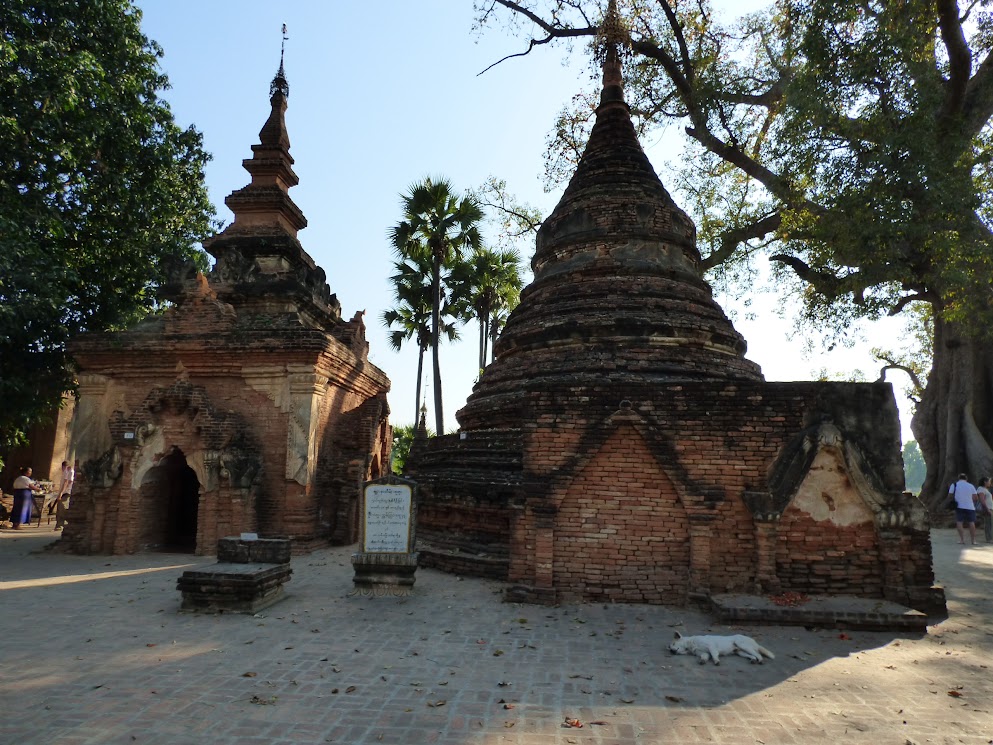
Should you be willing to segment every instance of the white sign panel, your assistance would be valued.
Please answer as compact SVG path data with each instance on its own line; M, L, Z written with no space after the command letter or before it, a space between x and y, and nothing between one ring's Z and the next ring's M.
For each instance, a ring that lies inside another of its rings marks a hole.
M365 488L365 522L363 551L383 553L406 553L410 551L409 544L412 498L412 487L401 485L372 485Z

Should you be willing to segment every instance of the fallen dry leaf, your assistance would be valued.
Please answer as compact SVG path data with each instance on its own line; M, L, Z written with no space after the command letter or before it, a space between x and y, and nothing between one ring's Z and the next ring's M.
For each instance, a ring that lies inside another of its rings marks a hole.
M440 700L432 702L427 702L427 706L433 708L440 707L446 705L447 701L445 700Z
M352 685L353 686L349 686L345 689L345 693L352 693L356 690L356 686Z
M242 677L251 678L257 677L257 673L255 672L245 672L247 673L243 673Z
M963 695L960 691L956 690L949 690L947 693L948 696L959 698L957 697L962 697Z
M516 722L514 721L505 721L504 723L504 727L506 728L510 728L514 726L515 726Z
M680 697L671 695L666 695L665 698L667 700L676 703L681 702L684 700Z

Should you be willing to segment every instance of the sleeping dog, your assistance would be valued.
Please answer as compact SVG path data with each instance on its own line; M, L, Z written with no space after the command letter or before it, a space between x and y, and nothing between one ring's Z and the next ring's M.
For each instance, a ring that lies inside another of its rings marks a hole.
M669 649L673 654L693 654L698 656L701 664L705 663L709 658L718 666L720 655L726 655L736 654L746 658L754 663L763 664L763 656L773 660L776 656L770 651L760 645L752 638L744 635L719 636L715 635L683 636L677 631L675 635L675 641L670 644Z

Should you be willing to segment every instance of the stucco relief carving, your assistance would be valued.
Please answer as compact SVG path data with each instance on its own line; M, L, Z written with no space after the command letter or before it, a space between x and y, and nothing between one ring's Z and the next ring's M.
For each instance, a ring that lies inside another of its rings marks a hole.
M242 369L243 379L252 389L263 393L271 400L278 410L288 415L285 477L303 485L310 483L316 465L317 441L316 435L321 401L327 385L327 377L314 373L312 367L305 365L267 366L246 367Z
M70 448L81 462L100 457L111 447L113 441L109 425L109 419L112 409L110 402L110 379L104 376L93 374L81 374L78 379L78 397L75 411L71 445Z
M220 479L228 481L231 487L239 489L250 489L255 483L262 471L262 462L256 453L247 451L237 443L231 443L230 445L217 453L218 474Z
M310 367L299 366L295 371L288 365L288 383L290 395L290 403L286 467L286 478L293 480L302 485L309 484L313 476L317 458L317 429L321 400L327 386L327 377L314 373Z
M97 488L109 488L120 478L123 472L123 460L119 449L115 445L98 458L86 461L82 466L87 485Z
M820 521L828 521L840 527L873 521L879 527L897 527L921 521L922 515L912 515L913 507L897 494L888 494L882 487L859 448L833 423L825 422L804 432L786 447L773 469L769 483L772 504L763 505L767 511L782 512L791 503Z
M242 368L242 375L246 384L254 390L267 396L274 404L278 410L284 413L289 413L289 386L283 366L269 365L271 366L246 366Z
M873 521L873 515L852 482L840 448L835 445L822 444L814 459L793 500L794 507L808 514L817 522L829 522L840 527L869 523Z
M136 490L140 488L148 471L157 465L166 448L163 430L148 422L137 429L146 431L139 441L139 447L135 448L132 456L131 469L132 476L131 483L131 488Z

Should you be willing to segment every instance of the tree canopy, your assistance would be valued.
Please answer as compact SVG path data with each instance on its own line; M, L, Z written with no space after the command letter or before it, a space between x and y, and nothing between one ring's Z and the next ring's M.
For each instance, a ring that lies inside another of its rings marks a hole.
M426 252L412 251L416 246L407 245L408 254L394 262L395 273L390 277L394 296L394 305L382 312L382 322L390 332L388 337L392 348L397 352L401 349L404 341L415 339L418 350L415 396L415 413L412 420L416 425L421 399L424 354L432 345L431 323L432 319L432 257ZM444 307L439 320L440 328L439 338L454 341L459 338L459 333Z
M203 170L207 160L198 131L177 127L167 104L158 95L169 86L157 63L163 51L140 32L141 12L128 0L95 0L71 4L57 0L9 0L0 7L0 231L0 401L0 446L17 441L31 423L58 407L64 393L74 386L67 344L77 334L123 327L156 307L156 291L173 265L192 258L205 262L195 245L210 233L213 210L204 187Z
M993 24L987 0L959 4L956 0L781 0L731 26L720 26L707 2L611 0L627 33L626 91L639 125L648 130L679 118L690 144L683 188L697 217L707 267L746 275L757 256L772 260L778 284L797 298L807 321L842 335L854 320L898 313L922 303L931 318L933 358L912 425L929 467L923 495L933 505L943 499L943 485L956 471L988 471L993 464L993 356L988 349L993 305L990 282L993 265L990 117L993 113ZM602 30L603 4L578 0L476 0L481 27L504 19L531 37L525 55L557 40L592 39ZM589 109L563 113L555 132L565 154L576 152L571 123L588 120Z
M432 305L431 336L435 419L437 432L444 433L443 403L439 351L442 315L442 271L452 260L481 247L480 224L483 218L482 209L471 194L459 196L448 179L427 177L421 181L411 185L406 193L401 196L402 220L389 230L390 240L398 257L429 256L431 261L431 291Z

